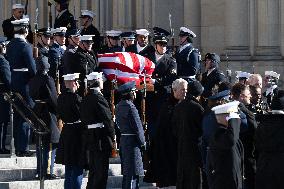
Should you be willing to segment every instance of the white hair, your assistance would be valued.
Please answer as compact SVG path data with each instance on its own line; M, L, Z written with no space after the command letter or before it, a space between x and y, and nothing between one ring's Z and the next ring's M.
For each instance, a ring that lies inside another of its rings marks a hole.
M188 82L185 80L181 78L178 78L180 79L176 79L174 82L173 80L172 87L173 90L180 88L179 87L183 85L188 85Z

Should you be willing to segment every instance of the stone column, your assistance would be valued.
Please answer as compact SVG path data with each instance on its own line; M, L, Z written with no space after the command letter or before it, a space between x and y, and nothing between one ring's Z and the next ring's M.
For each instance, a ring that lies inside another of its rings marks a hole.
M255 54L257 57L257 59L280 59L280 16L280 9L279 11L280 4L279 0L258 0L260 1L256 1L257 13L256 12L257 20L257 34L256 43Z
M226 0L225 3L225 38L226 52L228 56L229 56L231 60L247 60L250 58L249 47L249 29L248 6L248 0Z

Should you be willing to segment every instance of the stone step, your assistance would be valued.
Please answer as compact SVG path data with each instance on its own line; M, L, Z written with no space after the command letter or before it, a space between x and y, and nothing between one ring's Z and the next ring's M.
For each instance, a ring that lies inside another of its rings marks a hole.
M3 189L39 189L40 187L40 182L38 181L15 181L11 182L0 182L0 188ZM54 180L48 180L44 181L44 188L47 189L63 189L64 187L64 179L58 179ZM122 176L109 176L108 179L107 188L110 189L116 189L121 188L122 180ZM142 177L141 176L140 183L140 188L145 189L152 189L157 188L152 185L152 184L142 182ZM85 189L87 184L87 178L84 178L83 180L81 189Z
M32 180L35 178L36 172L36 167L32 168L20 168L4 169L0 169L0 182L17 181L23 181ZM121 165L119 164L110 164L108 174L110 176L120 176L121 174ZM65 167L62 165L55 165L53 174L61 178L64 178L65 174ZM84 176L87 177L87 172L85 172Z
M2 169L6 169L23 168L35 168L37 164L37 162L36 157L8 157L4 158L0 158L0 170ZM110 158L110 164L120 164L120 158L118 157L116 158Z

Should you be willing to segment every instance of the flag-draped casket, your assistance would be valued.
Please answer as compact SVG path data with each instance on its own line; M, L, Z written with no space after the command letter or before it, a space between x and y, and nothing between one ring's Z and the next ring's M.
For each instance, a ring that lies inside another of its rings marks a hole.
M146 80L148 81L150 80L155 67L155 64L147 58L137 54L128 52L114 52L116 53L111 53L99 54L98 56L99 66L105 75L108 80L112 80L116 79L119 85L130 81L136 81L136 85L139 86L144 81L144 77L146 74Z

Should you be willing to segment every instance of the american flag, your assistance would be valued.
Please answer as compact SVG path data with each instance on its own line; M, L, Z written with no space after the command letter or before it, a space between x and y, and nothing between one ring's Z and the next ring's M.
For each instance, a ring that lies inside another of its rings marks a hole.
M99 54L98 56L99 66L102 70L108 80L112 80L116 79L119 84L122 84L131 81L136 81L137 85L139 85L144 82L143 81L145 73L148 81L151 77L155 67L155 64L147 58L137 54L129 52L114 52L116 53L111 53Z

